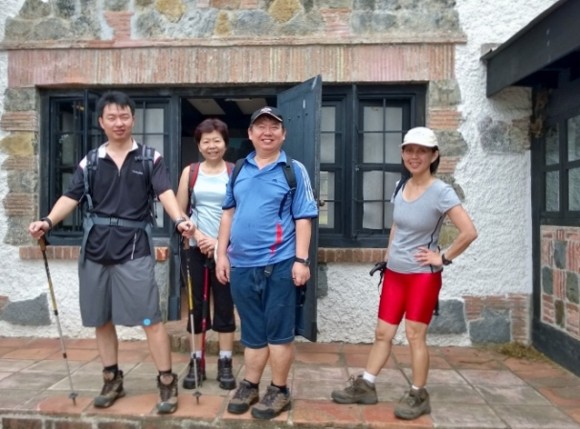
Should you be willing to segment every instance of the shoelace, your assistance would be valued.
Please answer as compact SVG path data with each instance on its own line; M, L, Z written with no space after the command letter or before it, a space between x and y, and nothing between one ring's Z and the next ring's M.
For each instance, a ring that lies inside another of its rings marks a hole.
M246 383L240 383L240 387L236 392L234 396L235 399L243 399L246 395L247 397L247 393L251 393L252 387L247 385Z
M353 392L356 388L355 384L358 377L356 377L353 375L351 375L347 381L347 386L345 390L349 392Z
M274 387L270 386L269 386L265 396L264 397L262 401L262 403L269 406L272 405L276 398L276 397L280 391L280 390Z

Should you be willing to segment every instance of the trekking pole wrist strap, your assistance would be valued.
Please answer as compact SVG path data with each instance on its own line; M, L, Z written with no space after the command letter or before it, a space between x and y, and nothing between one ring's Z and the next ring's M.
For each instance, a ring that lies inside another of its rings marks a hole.
M49 229L50 231L53 227L53 223L52 220L48 217L43 217L39 220L45 222L49 225L48 231Z

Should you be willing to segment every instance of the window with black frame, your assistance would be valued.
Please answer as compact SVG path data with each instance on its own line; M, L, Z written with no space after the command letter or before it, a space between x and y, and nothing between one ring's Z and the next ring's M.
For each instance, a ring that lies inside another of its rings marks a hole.
M543 211L548 218L553 217L564 219L578 219L577 215L580 210L580 114L549 123L544 136L543 183Z
M79 163L89 150L97 147L107 140L99 125L96 104L100 94L86 91L76 96L52 96L47 99L49 119L47 123L47 146L41 148L41 153L47 154L41 160L42 176L47 179L42 181L41 213L46 213L53 204L66 190ZM142 99L134 97L136 107L133 137L139 142L153 147L164 156L168 139L168 120L169 102L165 99ZM51 240L56 244L79 243L82 235L82 207L73 213L51 231ZM157 203L155 205L157 227L153 230L155 235L165 231L167 227L161 204Z
M390 87L386 90L353 86L341 94L337 88L332 95L323 93L321 129L320 172L320 198L325 204L320 208L319 227L319 245L326 247L385 247L392 222L392 205L390 200L397 181L402 175L400 147L404 132L415 125L424 124L425 114L425 87Z

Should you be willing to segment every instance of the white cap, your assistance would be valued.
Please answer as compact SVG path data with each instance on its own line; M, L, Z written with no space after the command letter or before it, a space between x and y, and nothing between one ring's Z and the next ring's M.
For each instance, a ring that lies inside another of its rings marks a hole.
M426 147L433 148L438 147L438 143L437 138L435 134L431 129L424 127L416 127L411 129L405 134L403 142L400 147L402 147L408 144L415 144Z

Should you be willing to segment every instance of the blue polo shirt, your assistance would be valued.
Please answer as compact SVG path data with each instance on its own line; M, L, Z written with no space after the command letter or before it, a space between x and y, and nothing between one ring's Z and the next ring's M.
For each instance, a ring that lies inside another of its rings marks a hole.
M293 159L293 164L297 186L293 198L283 170L287 160L285 152L281 151L278 160L260 169L255 162L255 152L250 153L245 159L244 164L233 185L234 193L232 197L232 182L227 183L226 196L222 207L225 210L235 208L228 251L231 267L257 267L277 263L296 256L296 242L295 219L310 219L318 217L318 209L313 193L309 177L304 165Z

